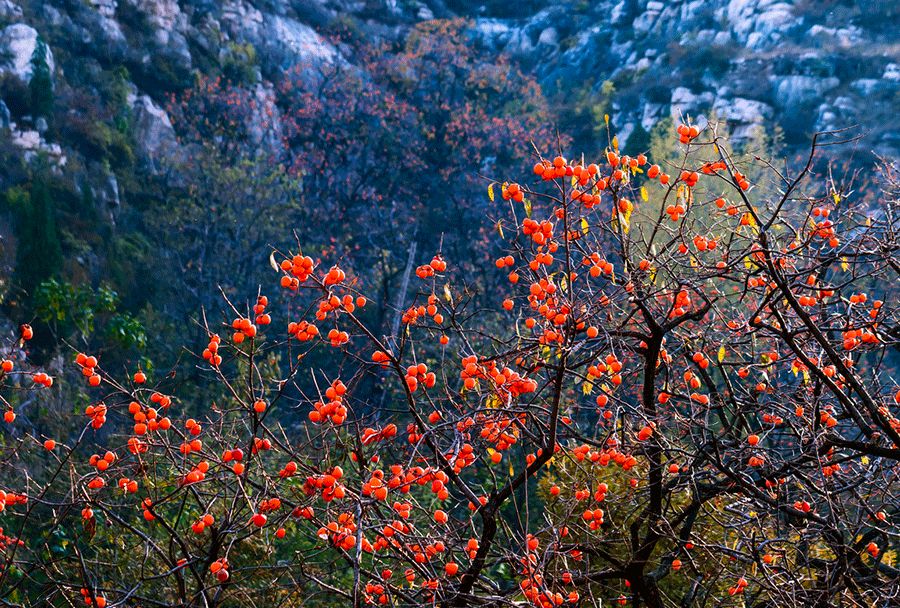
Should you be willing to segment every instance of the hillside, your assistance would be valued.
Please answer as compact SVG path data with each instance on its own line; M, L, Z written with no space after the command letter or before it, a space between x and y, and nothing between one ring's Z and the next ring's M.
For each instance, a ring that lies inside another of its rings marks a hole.
M574 152L600 151L609 143L604 117L627 150L648 150L654 126L667 117L726 120L735 146L753 149L765 144L786 157L803 152L812 131L853 127L861 139L846 150L852 165L868 166L879 156L895 157L900 146L896 107L900 90L900 50L890 34L899 9L895 3L777 2L773 0L569 2L546 6L539 3L379 1L54 0L46 3L5 0L0 5L0 190L31 189L35 176L48 175L52 226L37 230L52 242L25 263L16 242L28 231L9 194L1 257L8 311L37 287L39 278L22 279L23 271L69 277L74 283L111 284L132 312L153 304L172 319L191 315L210 300L188 297L183 308L153 294L164 286L134 287L135 277L148 274L193 295L228 281L201 258L209 253L172 246L159 236L172 231L192 235L190 223L209 216L209 205L224 210L213 230L228 253L235 243L220 231L269 195L257 189L274 179L288 210L280 216L286 226L307 225L315 219L308 200L332 198L338 180L370 171L371 156L392 145L396 162L419 164L436 180L423 189L419 181L389 174L321 217L345 217L348 223L399 198L428 210L429 219L413 232L395 230L408 220L388 209L391 224L378 241L398 260L384 266L385 284L398 279L412 241L432 238L435 227L483 214L483 187L476 175L525 166L503 151L513 133L520 133L517 152L528 158L527 139L551 143L557 130L567 135ZM265 171L231 177L228 187L201 179L241 160L263 162ZM440 169L447 150L433 145L435 132L450 146L472 143L463 163ZM326 177L315 169L339 156L352 171ZM491 129L458 137L453 122L489 124ZM372 100L367 120L339 108ZM277 242L275 227L252 236L259 247ZM530 92L527 112L516 106L520 84ZM36 55L43 55L46 69L36 85L33 75ZM196 151L223 144L200 168ZM430 36L442 42L429 49L421 42ZM238 289L250 289L259 279L253 275ZM353 82L324 91L337 78ZM449 189L453 200L433 205ZM457 77L478 70L478 81ZM470 105L473 86L482 106ZM281 177L269 171L274 164L285 168ZM266 264L263 252L248 268ZM466 184L446 180L468 175ZM322 106L309 102L331 96ZM461 244L478 237L468 232Z

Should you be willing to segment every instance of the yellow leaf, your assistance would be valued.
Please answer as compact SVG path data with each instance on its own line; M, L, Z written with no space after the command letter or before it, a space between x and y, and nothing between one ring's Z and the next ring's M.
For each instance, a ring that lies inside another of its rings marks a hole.
M450 289L448 284L444 284L443 290L444 296L447 302L452 304L452 297Z
M833 193L833 199L836 206L839 205L839 204L841 200L841 197L837 192Z
M618 150L619 147L618 142L618 137L616 136L614 136L612 140L612 147L616 150Z
M629 233L630 225L630 218L634 207L632 203L628 202L625 213L619 212L618 211L617 216L619 221L625 234Z
M526 217L530 218L532 213L532 205L530 200L526 199L525 198L523 202L526 215Z
M501 239L505 239L504 233L502 225L502 220L498 220L497 225L496 223L497 230L501 238Z
M726 355L726 349L724 345L722 345L718 351L717 357L717 361L721 363L724 359Z
M587 234L589 231L589 225L586 219L582 217L581 222L582 233Z
M841 269L845 272L849 270L849 265L845 257L841 257Z
M490 183L488 187L487 192L488 192L488 196L491 202L494 202L495 198L494 191L494 183Z
M277 272L281 271L280 267L277 263L275 259L275 254L273 250L270 254L269 259L270 266Z
M604 120L607 126L608 126L609 122L609 116L608 114L604 114Z
M641 186L640 190L640 194L641 198L646 203L649 199L649 197L647 189L645 186Z
M582 389L584 395L589 395L592 393L593 387L593 383L589 381L585 381L583 384Z

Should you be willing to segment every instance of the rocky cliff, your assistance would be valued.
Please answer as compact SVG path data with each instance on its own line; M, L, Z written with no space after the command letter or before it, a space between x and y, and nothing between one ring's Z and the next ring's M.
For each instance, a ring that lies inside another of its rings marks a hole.
M38 37L49 44L48 62L56 79L77 90L85 73L125 65L129 75L127 102L137 116L137 156L146 164L173 146L172 126L161 107L166 93L188 83L193 72L204 72L251 52L249 67L262 85L292 65L355 61L351 53L331 40L338 28L372 40L397 41L417 21L456 16L471 18L471 43L487 54L506 54L520 63L550 94L600 95L605 84L610 101L609 113L623 142L639 126L646 131L663 116L715 116L728 121L736 141L748 139L757 125L781 125L788 145L801 146L811 131L861 125L865 134L863 150L894 156L900 146L896 108L900 91L900 46L890 28L900 12L897 4L798 0L672 0L570 1L544 6L534 2L508 4L402 0L275 0L252 2L245 0L55 0L48 2L4 0L0 3L0 78L29 81L31 60ZM61 158L66 154L44 139L28 118L11 116L7 99L0 111L15 143L27 153L46 148Z

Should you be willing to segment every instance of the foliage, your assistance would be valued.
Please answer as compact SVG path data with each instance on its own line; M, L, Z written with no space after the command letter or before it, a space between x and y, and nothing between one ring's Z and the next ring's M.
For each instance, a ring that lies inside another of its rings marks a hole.
M105 336L113 345L126 349L134 348L143 349L146 345L147 339L140 321L129 313L118 312L119 297L117 293L107 286L102 286L95 290L86 285L76 286L66 282L50 279L39 284L32 300L35 313L39 319L51 327L58 340L70 341L86 345L91 344L91 338L98 333ZM96 322L98 317L103 317L103 331L97 331Z
M898 187L889 167L885 196L868 207L850 204L843 184L819 180L808 164L750 183L748 164L761 161L732 155L716 121L705 127L678 125L673 174L642 154L629 156L612 144L595 163L538 157L531 180L492 182L487 222L504 252L492 263L504 286L479 299L466 292L468 270L433 241L401 301L401 332L389 332L370 315L372 281L341 263L342 252L259 246L271 257L246 273L269 272L264 287L223 294L224 312L201 315L201 341L187 343L188 367L217 389L212 399L195 384L178 385L178 365L165 375L132 364L120 373L109 357L77 352L55 378L14 353L35 336L27 325L5 349L0 380L8 439L3 451L3 536L0 596L17 605L332 606L582 606L603 604L761 606L888 605L900 590L900 573L895 569L900 392L897 382L898 321L896 247ZM60 441L19 418L30 397L47 399L80 385L89 399L70 415L73 431ZM49 285L46 309L63 311L65 286ZM813 138L813 157L822 142L838 144L827 132ZM653 210L639 226L632 221L645 205ZM35 461L46 463L42 474L24 474Z
M53 104L54 98L52 77L47 60L48 49L43 40L38 39L31 60L32 75L29 82L30 100L30 106L33 118L42 117L52 124L53 114Z
M57 233L55 208L44 177L39 175L33 179L29 192L17 188L6 193L7 202L14 211L16 219L17 253L15 283L26 295L31 293L44 278L53 276L61 269L62 253Z

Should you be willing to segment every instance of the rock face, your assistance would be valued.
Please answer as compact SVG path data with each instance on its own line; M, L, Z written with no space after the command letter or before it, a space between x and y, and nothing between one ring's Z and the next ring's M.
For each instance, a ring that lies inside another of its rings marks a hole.
M721 10L726 17L736 40L752 49L771 48L780 42L785 41L793 30L801 28L804 20L797 18L790 3L777 0L730 0L727 6Z
M37 46L39 37L38 32L33 28L23 23L18 23L8 26L0 32L0 74L10 73L15 75L25 82L30 80L32 71L31 58ZM54 62L52 52L48 46L46 59L52 74L54 67Z
M712 113L727 123L736 144L746 141L758 126L784 125L787 143L801 148L812 130L861 124L867 131L865 142L872 150L888 156L897 156L896 134L900 129L900 116L892 109L900 89L900 56L892 26L900 16L900 4L884 3L861 6L848 0L836 0L825 5L797 0L602 0L574 5L552 6L515 18L477 17L471 32L483 49L511 54L536 75L546 90L565 94L598 93L606 80L615 86L617 109L613 115L615 129L622 135L637 123L648 129L662 116L706 115Z
M0 19L11 21L19 20L23 17L23 13L21 7L11 0L0 0Z
M152 171L166 155L179 153L174 131L160 104L165 94L189 85L195 73L220 73L225 57L252 56L251 64L241 72L261 108L272 107L273 84L285 71L299 69L303 77L315 78L321 65L356 61L349 46L330 38L337 30L376 44L382 42L397 48L415 23L435 18L462 17L469 19L469 42L483 55L505 54L538 80L546 92L564 101L579 98L591 104L613 90L608 112L621 142L639 125L649 131L660 119L690 117L701 123L711 114L726 122L736 145L749 140L758 127L783 126L788 146L803 147L811 130L860 124L865 131L864 146L886 156L899 155L900 115L894 110L900 90L900 61L893 24L900 18L898 2L860 4L851 0L832 0L826 4L805 0L605 0L511 4L431 0L0 0L0 77L10 73L27 83L38 32L78 72L92 73L125 65L138 88L131 98L136 159ZM270 124L261 121L251 129L260 145L278 129L276 110ZM61 64L58 79L69 68ZM15 117L17 107L6 99Z
M24 159L29 162L33 160L40 154L45 155L53 167L60 168L66 164L67 159L59 144L46 142L38 131L29 129L19 130L15 124L11 122L10 127L11 143L16 147L22 150Z
M335 61L339 54L336 48L322 37L311 27L293 18L275 14L265 14L242 0L231 0L224 5L222 11L222 25L238 42L250 42L269 63L270 67L285 68L295 65L315 65Z
M777 104L782 107L796 106L808 99L817 99L834 89L840 84L840 79L833 77L827 77L823 78L803 75L791 75L772 79L775 86L775 99Z
M138 160L142 163L152 172L156 172L159 168L162 161L177 154L179 148L174 129L167 113L160 107L147 95L137 95L131 94L128 101L133 113L133 124Z

